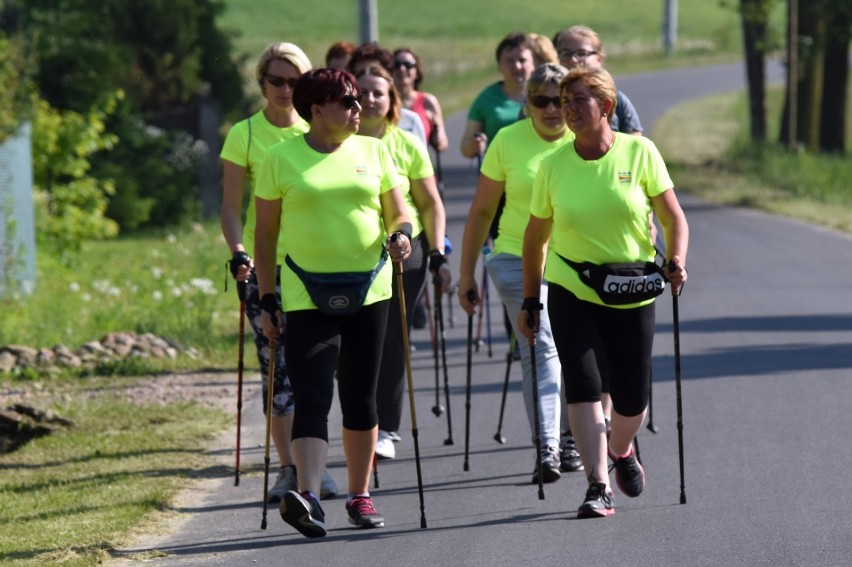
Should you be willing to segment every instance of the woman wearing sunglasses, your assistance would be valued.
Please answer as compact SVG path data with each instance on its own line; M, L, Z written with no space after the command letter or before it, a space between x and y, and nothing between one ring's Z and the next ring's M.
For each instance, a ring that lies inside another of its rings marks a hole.
M515 336L520 337L517 322L524 296L522 285L522 256L523 237L530 213L530 199L534 177L541 160L574 139L562 117L558 85L567 72L563 67L550 63L537 67L528 80L526 118L500 130L489 145L484 157L476 193L470 209L464 233L460 263L459 300L464 310L471 316L480 301L475 276L477 259L501 200L505 194L505 206L499 221L499 231L492 250L485 258L486 266L512 323ZM560 459L560 395L561 387L560 368L547 314L544 310L537 335L536 360L532 361L528 341L520 340L524 400L532 436L535 430L532 384L532 364L536 365L540 410L541 453L535 457L542 461L542 482L552 482L561 478L561 471L574 471L582 468L571 437L564 439L564 459ZM547 284L543 281L540 292L543 299L547 297ZM537 460L533 474L533 482L537 482Z
M266 337L277 340L282 334L295 401L292 444L298 475L298 489L285 493L280 504L281 518L308 538L326 536L325 517L320 502L321 481L328 454L328 419L336 377L343 424L342 440L348 468L348 495L346 505L349 522L360 528L383 527L384 520L374 507L367 488L377 437L376 388L392 287L391 261L386 262L385 248L393 261L404 261L411 253L411 223L400 186L401 181L388 151L377 138L355 135L360 125L360 89L354 76L339 69L318 69L300 76L293 94L293 104L300 117L310 125L307 134L284 141L270 149L260 171L256 191L256 268L261 297L261 322ZM314 278L344 274L371 274L358 301L341 295L353 309L340 314L333 311L339 304L315 303L316 291L306 286ZM281 270L281 304L275 293L276 257L286 257Z
M233 275L238 284L238 291L245 294L246 313L252 327L262 379L264 400L268 394L268 363L270 354L267 341L260 326L260 298L253 266L255 219L254 191L260 164L270 147L286 139L301 135L308 130L308 123L299 117L293 105L293 91L297 78L312 67L305 53L297 45L282 42L269 45L262 53L256 67L256 79L266 103L260 111L234 125L227 134L220 156L223 167L223 198L220 217L223 234L232 254L230 266ZM293 396L285 362L283 345L279 344L275 353L276 361L273 385L273 414L271 418L271 435L281 464L276 482L268 492L269 502L278 502L286 491L296 488L296 471L290 444L293 416ZM327 498L335 496L338 488L326 470L323 476L321 494ZM244 192L247 184L251 194L243 224Z
M390 152L402 181L401 187L413 223L412 238L412 254L403 265L403 278L409 331L412 324L415 303L424 291L427 268L441 275L445 293L448 289L452 278L444 252L445 212L437 187L427 148L414 135L399 129L398 124L402 102L389 73L377 63L368 67L357 75L362 97L361 123L359 134L380 139ZM398 433L402 416L405 372L405 355L400 330L400 316L397 289L394 285L379 379L377 397L379 432L376 454L381 458L395 458L394 442L399 440Z
M425 92L419 90L424 77L419 58L410 48L399 48L394 51L393 74L393 82L401 98L403 108L413 111L419 116L423 124L428 142L436 151L441 152L445 151L448 145L441 107L437 99L433 94Z

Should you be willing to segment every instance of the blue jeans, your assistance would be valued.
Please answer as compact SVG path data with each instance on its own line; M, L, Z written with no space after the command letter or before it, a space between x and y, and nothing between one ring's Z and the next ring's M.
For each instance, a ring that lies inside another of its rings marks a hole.
M539 330L536 339L536 362L539 405L539 421L541 433L542 447L549 446L559 449L561 405L561 368L552 333L547 309L541 311ZM508 254L488 254L485 259L486 268L507 311L514 331L519 340L523 373L522 391L533 440L535 429L532 389L532 364L529 344L518 331L517 325L523 299L522 262L520 257ZM544 281L540 291L541 304L547 306L548 285Z

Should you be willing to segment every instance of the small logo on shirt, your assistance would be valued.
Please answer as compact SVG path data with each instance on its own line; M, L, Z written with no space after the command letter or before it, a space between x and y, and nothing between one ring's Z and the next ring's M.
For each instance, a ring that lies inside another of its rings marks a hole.
M355 173L358 175L367 175L368 171L367 167L363 165L356 165L355 168Z
M621 183L630 183L632 180L632 172L630 171L619 171L618 174L618 182Z

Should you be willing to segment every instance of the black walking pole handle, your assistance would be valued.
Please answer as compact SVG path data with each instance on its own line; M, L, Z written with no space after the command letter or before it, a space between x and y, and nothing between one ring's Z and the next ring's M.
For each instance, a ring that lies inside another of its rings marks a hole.
M237 294L240 302L245 302L247 298L247 281L237 281Z

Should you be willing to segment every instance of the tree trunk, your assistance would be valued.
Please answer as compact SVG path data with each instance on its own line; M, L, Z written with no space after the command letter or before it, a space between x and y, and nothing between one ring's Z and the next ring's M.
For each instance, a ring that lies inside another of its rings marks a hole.
M767 22L766 0L741 0L740 5L747 75L751 140L756 141L764 141L766 137L765 86L765 58Z
M811 0L799 3L799 47L800 69L798 90L799 94L797 113L798 133L798 140L808 151L819 152L819 134L825 70L826 6L829 3L825 0Z
M824 62L825 76L822 98L822 113L820 124L819 146L821 151L842 154L845 150L845 126L847 118L847 110L846 105L848 88L849 66L849 48L852 41L852 6L848 2L834 1L829 14Z

